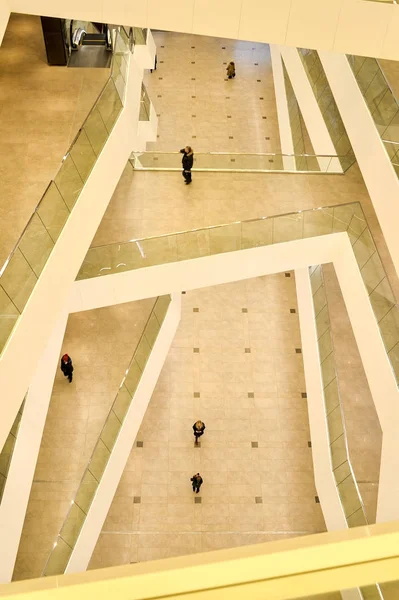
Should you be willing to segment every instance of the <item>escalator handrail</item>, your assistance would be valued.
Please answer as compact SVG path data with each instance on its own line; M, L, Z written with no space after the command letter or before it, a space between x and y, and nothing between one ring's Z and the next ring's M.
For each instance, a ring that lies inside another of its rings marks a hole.
M87 33L87 31L82 28L77 28L73 33L73 35L71 41L72 48L76 49L82 45L83 41L84 38Z

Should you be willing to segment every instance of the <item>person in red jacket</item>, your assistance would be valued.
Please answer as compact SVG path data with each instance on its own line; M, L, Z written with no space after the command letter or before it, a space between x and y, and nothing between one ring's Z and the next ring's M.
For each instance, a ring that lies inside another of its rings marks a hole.
M71 383L72 382L73 374L73 370L74 370L71 357L67 354L64 354L61 359L61 363L60 367L65 377L68 377L69 382Z

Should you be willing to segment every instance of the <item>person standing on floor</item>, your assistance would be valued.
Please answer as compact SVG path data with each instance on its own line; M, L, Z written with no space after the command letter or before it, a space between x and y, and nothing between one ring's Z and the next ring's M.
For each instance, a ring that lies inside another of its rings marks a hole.
M187 146L179 151L183 154L182 161L183 170L182 173L186 184L190 184L192 181L191 174L191 170L193 166L194 155L193 150L190 146Z
M73 374L74 367L73 366L71 357L67 354L64 354L61 359L61 363L60 367L65 377L68 377L69 382L71 383L72 382Z
M192 484L193 492L199 493L201 485L202 485L203 481L203 480L199 473L198 473L194 475L193 476L191 479Z
M196 444L198 443L198 439L202 436L204 432L206 427L204 423L200 420L199 420L195 422L193 426L193 430L195 438L195 442Z
M235 67L235 63L232 61L231 61L226 68L228 80L229 79L235 78L236 74Z

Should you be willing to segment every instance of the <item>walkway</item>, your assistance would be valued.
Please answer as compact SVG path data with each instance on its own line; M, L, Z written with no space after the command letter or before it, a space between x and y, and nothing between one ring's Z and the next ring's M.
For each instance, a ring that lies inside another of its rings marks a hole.
M64 67L49 67L47 63L40 18L28 15L12 14L7 29L0 51L0 130L2 134L0 149L0 174L2 190L0 201L0 268L14 246L51 179L56 173L66 152L100 92L109 74L108 69L68 69Z
M295 281L292 273L275 275L187 292L183 297L182 320L152 398L90 564L92 568L156 559L289 537L325 530L320 504L316 503L311 450L308 446L309 432L302 357L296 350L301 347L298 316L289 309L296 309ZM206 430L199 448L194 447L192 425L199 418L205 422ZM190 487L190 476L199 471L205 482L196 499Z
M70 315L61 354L66 352L71 355L75 368L73 381L70 385L58 368L31 492L13 579L23 579L41 576L46 561L69 508L105 420L136 346L154 302L149 299Z

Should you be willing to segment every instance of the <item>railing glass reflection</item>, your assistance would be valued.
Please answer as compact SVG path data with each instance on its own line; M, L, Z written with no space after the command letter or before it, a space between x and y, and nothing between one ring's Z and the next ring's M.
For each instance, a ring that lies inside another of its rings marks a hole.
M151 312L120 387L93 452L67 516L58 535L51 553L47 561L43 574L47 576L64 573L96 492L127 413L129 409L143 372L167 312L172 297L168 295L158 297Z
M23 402L20 409L17 414L10 432L7 438L3 448L0 454L0 502L1 502L3 495L8 473L17 437L19 427L22 416L24 406L24 402Z
M113 128L122 108L127 73L129 48L127 35L123 30L116 34L111 74L96 103L86 119L67 153L55 178L49 185L44 195L40 201L15 247L0 271L0 351L3 349L31 293L62 230L99 155Z
M331 462L333 472L338 492L348 527L355 527L368 525L364 506L351 464L349 455L343 408L341 402L339 381L337 375L327 296L324 283L322 265L309 268L318 340L319 356L321 369L325 409L329 435ZM378 584L377 583L375 586L368 586L360 589L364 600L371 598L384 599Z
M339 157L335 156L293 155L266 153L256 153L248 154L236 153L211 152L207 153L195 153L193 171L270 172L319 173L341 174L349 169L355 162L355 157L351 155ZM130 159L133 168L140 170L181 170L181 155L177 152L156 152L150 151L142 153L133 153Z
M347 232L352 245L354 254L372 306L390 362L399 381L399 314L397 304L363 212L359 203L348 204L321 208L204 228L90 248L86 256L78 275L78 280L118 273L140 268L206 256L339 232Z

